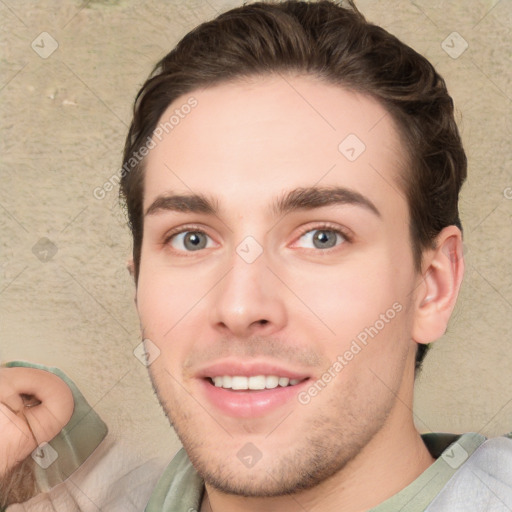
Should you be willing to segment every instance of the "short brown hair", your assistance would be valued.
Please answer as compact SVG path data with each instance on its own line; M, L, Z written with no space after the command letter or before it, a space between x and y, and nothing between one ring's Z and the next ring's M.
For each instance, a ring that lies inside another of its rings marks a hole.
M403 173L401 186L409 206L411 241L416 268L420 270L423 250L433 246L435 238L444 227L451 225L461 226L458 209L458 195L467 173L467 162L454 116L452 99L449 95L444 81L428 60L380 27L368 22L350 0L348 9L330 1L309 2L299 1L248 4L223 13L213 20L200 25L186 35L171 52L158 63L138 94L134 106L133 118L125 144L120 194L125 203L133 239L133 254L136 280L138 276L143 232L144 159L130 168L130 162L154 131L162 114L174 100L197 89L256 75L290 72L314 76L324 81L366 94L378 100L388 111L395 121L408 156L408 171ZM419 367L427 349L427 345L419 345L415 364Z

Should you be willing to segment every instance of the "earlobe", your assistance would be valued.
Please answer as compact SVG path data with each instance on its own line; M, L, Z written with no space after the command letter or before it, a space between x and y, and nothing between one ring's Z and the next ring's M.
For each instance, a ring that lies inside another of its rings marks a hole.
M455 226L448 226L442 230L436 239L436 247L424 253L424 264L420 286L417 288L415 300L416 308L413 330L413 339L418 343L430 343L438 339L445 333L449 319L455 306L464 272L464 263L462 249L462 238L460 230Z

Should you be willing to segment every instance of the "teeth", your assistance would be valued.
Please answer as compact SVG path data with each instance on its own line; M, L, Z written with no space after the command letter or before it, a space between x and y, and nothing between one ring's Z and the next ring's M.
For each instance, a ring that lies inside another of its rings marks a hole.
M248 378L244 376L233 376L232 379L232 384L231 388L235 390L244 390L248 389Z
M262 376L253 376L249 377L248 382L248 388L254 390L258 390L265 389L266 384L266 380L265 376L261 375Z
M265 387L268 389L272 389L276 388L279 384L279 378L276 376L267 376L265 379Z
M260 375L248 377L244 376L229 376L216 376L211 379L216 387L221 387L226 389L241 390L254 390L273 389L279 386L284 387L295 385L302 381L299 379L291 379L284 377L280 377L273 375L266 376L264 375Z

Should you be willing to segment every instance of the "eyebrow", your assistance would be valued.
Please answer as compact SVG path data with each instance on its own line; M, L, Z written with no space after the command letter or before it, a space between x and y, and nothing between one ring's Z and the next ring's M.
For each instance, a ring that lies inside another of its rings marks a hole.
M294 211L307 210L334 205L344 204L359 206L371 212L381 218L379 210L368 198L356 191L342 187L315 187L296 188L273 200L270 206L270 210L274 216L282 216ZM163 211L171 211L191 213L200 213L214 215L219 215L218 201L201 194L164 194L157 197L146 210L145 216L156 214Z
M165 194L157 197L147 209L144 216L146 216L162 212L163 211L170 211L194 213L217 214L218 208L217 203L213 200L201 194L177 195L179 194Z

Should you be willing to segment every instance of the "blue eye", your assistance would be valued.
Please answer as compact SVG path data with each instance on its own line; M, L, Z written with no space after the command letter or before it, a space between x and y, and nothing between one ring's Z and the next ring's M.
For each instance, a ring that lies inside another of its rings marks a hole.
M207 242L211 241L210 237L205 233L201 231L185 231L178 233L171 236L168 241L174 249L190 252L191 251L196 251L207 248L212 245Z
M348 239L338 230L321 228L317 228L305 232L298 240L305 240L310 246L306 248L321 249L328 249L340 245Z

